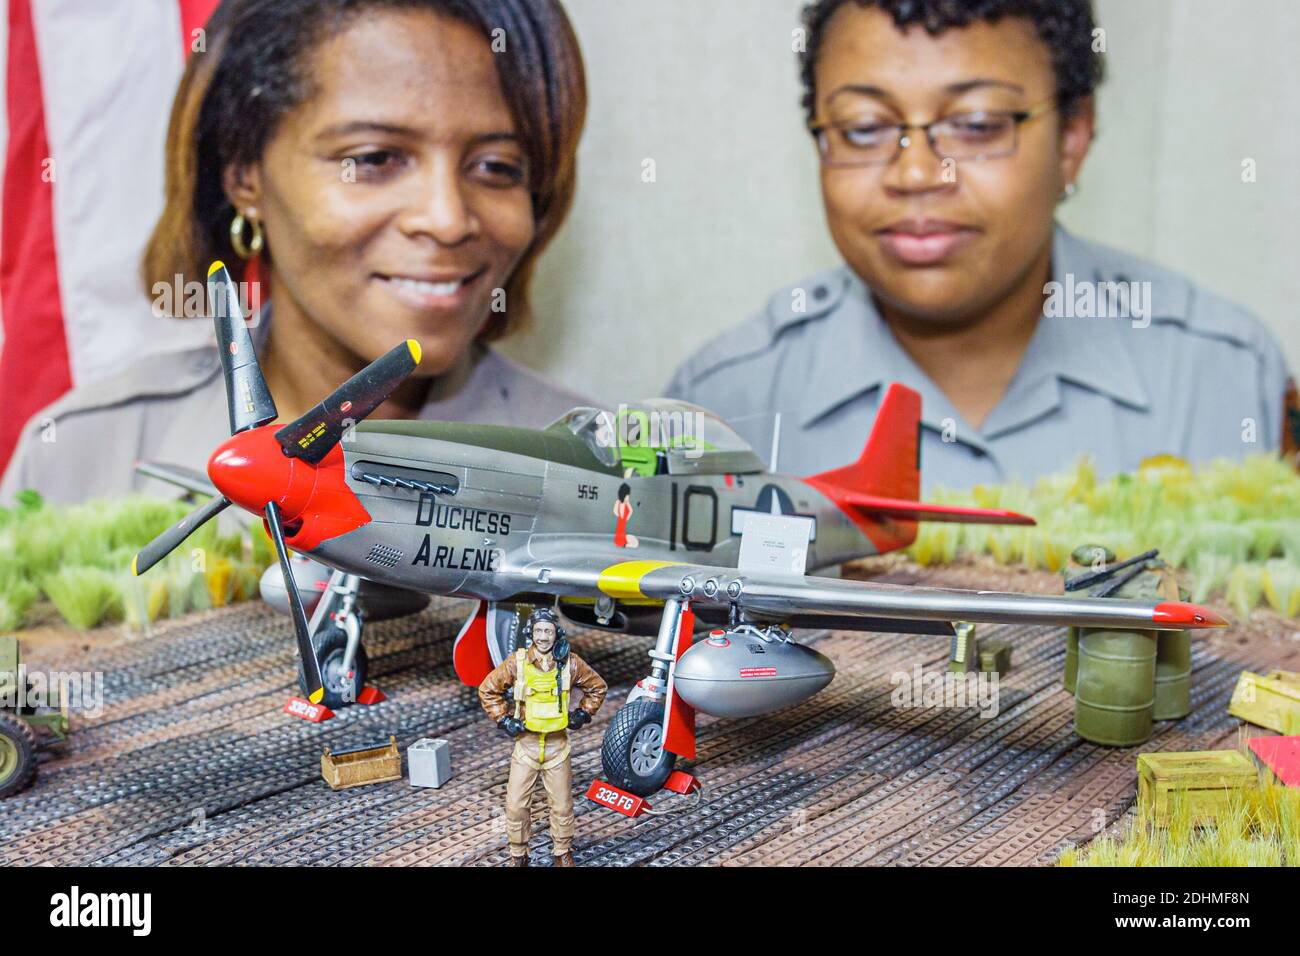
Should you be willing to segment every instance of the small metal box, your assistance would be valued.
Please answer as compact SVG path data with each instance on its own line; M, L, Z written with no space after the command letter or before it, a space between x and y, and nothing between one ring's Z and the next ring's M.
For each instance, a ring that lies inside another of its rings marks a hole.
M421 738L409 748L407 753L410 783L412 787L439 788L451 777L449 742L444 739Z

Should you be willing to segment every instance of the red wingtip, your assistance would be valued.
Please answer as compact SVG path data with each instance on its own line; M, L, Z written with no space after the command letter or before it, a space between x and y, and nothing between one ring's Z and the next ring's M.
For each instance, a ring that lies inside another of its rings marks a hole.
M1153 622L1158 623L1180 625L1187 628L1216 628L1228 626L1229 622L1216 612L1203 606L1182 602L1167 601L1157 604L1153 612Z

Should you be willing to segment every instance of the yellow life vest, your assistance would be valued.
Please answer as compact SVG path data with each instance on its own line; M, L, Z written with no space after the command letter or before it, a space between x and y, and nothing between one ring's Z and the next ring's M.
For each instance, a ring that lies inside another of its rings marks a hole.
M515 718L522 716L526 730L542 734L558 732L567 729L571 663L567 659L563 668L558 667L548 671L541 670L528 661L525 649L516 651Z

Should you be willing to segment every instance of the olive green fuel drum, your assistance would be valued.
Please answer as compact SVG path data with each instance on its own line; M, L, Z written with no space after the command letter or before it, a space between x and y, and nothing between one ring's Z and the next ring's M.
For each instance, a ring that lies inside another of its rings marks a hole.
M1117 746L1139 744L1151 738L1153 720L1179 719L1190 713L1191 631L1106 630L1069 627L1062 685L1076 697L1075 728L1079 736L1096 743ZM1113 588L1113 597L1159 601L1173 596L1162 589L1162 575L1149 569ZM1112 563L1115 556L1092 544L1078 547L1072 557L1080 566L1097 555Z
M1153 716L1155 720L1180 719L1190 713L1191 636L1190 630L1160 632L1157 641L1157 652L1155 676L1155 698Z
M1075 719L1075 731L1086 740L1112 746L1126 746L1144 742L1151 737L1155 700L1155 675L1157 655L1157 636L1155 631L1116 631L1084 628L1079 630L1077 663Z

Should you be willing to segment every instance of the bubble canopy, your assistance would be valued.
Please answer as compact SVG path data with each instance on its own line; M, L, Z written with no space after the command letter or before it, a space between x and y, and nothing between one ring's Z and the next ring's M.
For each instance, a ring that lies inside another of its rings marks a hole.
M675 399L657 398L606 409L585 406L572 409L546 429L564 430L581 439L598 459L607 466L620 466L639 475L668 474L745 474L763 471L765 466L748 443L715 413L696 405Z

